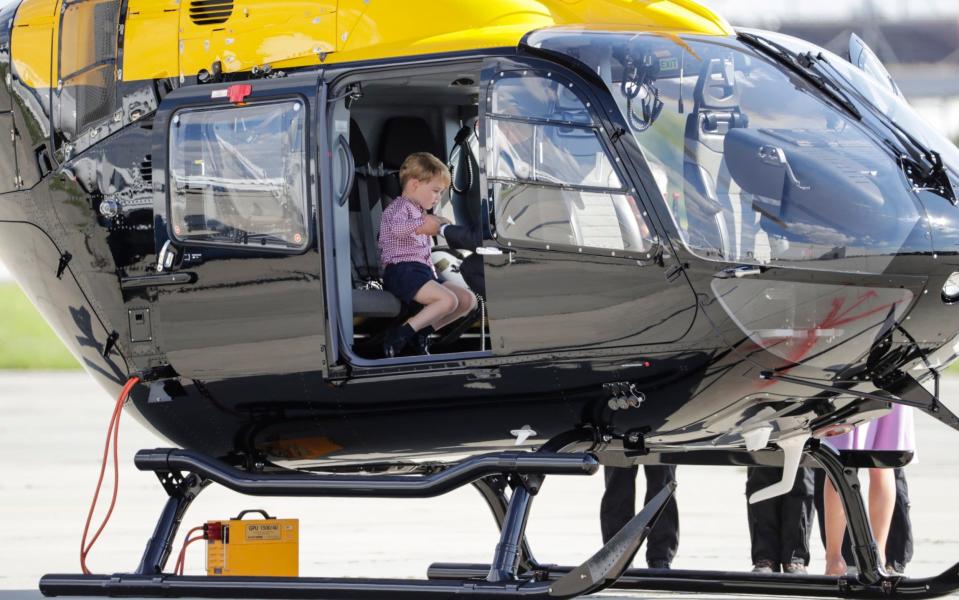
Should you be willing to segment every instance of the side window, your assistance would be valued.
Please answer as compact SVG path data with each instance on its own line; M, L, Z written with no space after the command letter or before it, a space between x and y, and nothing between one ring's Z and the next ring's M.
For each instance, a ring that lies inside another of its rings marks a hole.
M304 250L308 243L307 175L304 106L298 99L284 102L218 109L181 111L174 116L170 134L170 221L175 240L224 245L289 250Z
M60 82L58 119L60 127L66 137L71 141L90 126L111 116L116 108L116 75L119 5L115 0L65 0L60 26L59 77Z
M507 239L544 245L604 251L645 252L650 248L649 232L635 198L626 192L624 184L600 140L598 127L592 121L588 105L573 90L573 86L559 81L551 74L544 76L518 72L501 74L491 85L489 105L488 173L496 206L498 235Z

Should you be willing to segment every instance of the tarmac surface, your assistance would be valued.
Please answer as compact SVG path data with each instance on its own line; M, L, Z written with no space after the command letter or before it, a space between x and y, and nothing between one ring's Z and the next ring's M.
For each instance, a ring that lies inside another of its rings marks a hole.
M112 400L84 374L0 373L0 533L0 600L38 599L37 581L44 573L79 573L79 541L96 481ZM227 519L245 509L262 508L281 518L300 518L300 574L308 576L422 578L432 561L488 563L498 538L492 520L478 494L468 487L436 499L416 500L251 498L212 485L200 496L186 516L177 542L188 529L209 519ZM682 533L679 554L672 566L683 569L748 570L750 565L744 490L746 469L729 467L680 467L678 494ZM921 460L907 469L917 550L907 573L913 577L933 576L959 561L959 524L954 508L959 492L959 455L954 451L959 434L919 413L916 419ZM153 475L137 471L131 461L137 449L170 446L126 415L120 428L120 494L112 520L88 560L92 571L106 573L134 570L166 497ZM597 514L603 485L600 475L549 479L534 504L527 532L539 562L577 565L601 546ZM186 573L204 573L204 550L199 543L189 549ZM945 379L942 397L959 409L959 380ZM814 533L810 571L819 574L824 567L822 546ZM663 593L641 593L642 598L675 598ZM606 598L641 597L619 593ZM642 548L636 563L642 567Z

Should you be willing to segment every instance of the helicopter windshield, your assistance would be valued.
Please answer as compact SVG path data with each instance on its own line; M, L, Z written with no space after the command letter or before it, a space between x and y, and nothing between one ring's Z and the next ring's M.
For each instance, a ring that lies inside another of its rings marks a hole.
M827 95L808 80L732 38L576 31L559 29L532 33L526 42L531 46L577 59L601 77L624 116L650 168L682 240L691 251L704 258L716 261L875 273L883 273L896 254L932 250L924 229L921 207L893 152L844 105L840 95Z
M901 94L897 94L898 89L894 83L885 83L876 77L884 76L861 69L833 53L798 38L778 33L762 31L761 35L797 53L810 52L821 55L846 83L854 88L877 110L905 129L925 146L941 154L944 162L955 174L959 174L959 148L926 121L912 108Z

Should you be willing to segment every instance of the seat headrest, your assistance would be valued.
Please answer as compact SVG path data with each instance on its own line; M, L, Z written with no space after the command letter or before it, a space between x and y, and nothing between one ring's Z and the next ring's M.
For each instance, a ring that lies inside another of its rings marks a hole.
M387 169L398 169L407 156L416 152L429 152L435 156L442 157L442 151L426 121L418 117L395 117L388 120L383 129L380 146L380 158Z
M368 145L362 132L358 125L354 119L350 119L350 132L349 143L354 162L357 167L369 164L371 157Z

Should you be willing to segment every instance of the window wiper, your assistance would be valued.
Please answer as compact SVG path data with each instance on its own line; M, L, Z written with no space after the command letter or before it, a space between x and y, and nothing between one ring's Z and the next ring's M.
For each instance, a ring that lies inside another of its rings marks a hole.
M899 124L880 111L853 86L849 85L849 89L855 96L860 104L892 134L893 140L879 133L878 137L892 149L908 179L918 189L928 190L938 194L955 204L959 201L939 153L927 148ZM799 54L778 43L755 34L737 31L738 38L749 46L774 58L804 78L859 120L863 121L863 113L847 94L847 90L836 83L836 79L846 82L845 78L831 65L822 54L814 55L810 52ZM829 67L831 74L825 74L819 69L822 63Z
M883 137L886 143L894 147L900 157L900 163L907 176L916 188L932 191L944 197L954 204L957 203L956 191L939 153L927 147L913 135L885 113L880 110L857 89L850 84L851 92L856 95L860 103L868 108L871 115L883 125L896 140ZM844 81L846 79L841 74L821 53L813 58L810 54L809 59L828 66L834 76Z
M858 107L834 81L818 72L814 58L808 54L798 54L780 44L752 33L742 32L737 32L738 39L746 44L781 63L810 83L818 90L844 109L858 120L862 120L863 116Z

